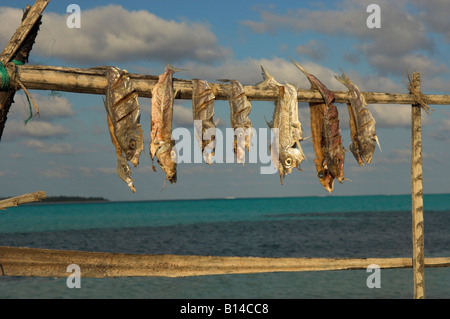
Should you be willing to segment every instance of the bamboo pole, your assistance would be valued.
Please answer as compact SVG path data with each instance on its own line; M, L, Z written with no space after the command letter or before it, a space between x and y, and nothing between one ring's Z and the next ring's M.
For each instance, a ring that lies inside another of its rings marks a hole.
M81 277L92 278L121 277L180 277L231 274L265 273L276 272L325 271L334 270L366 269L371 265L375 264L382 268L412 268L412 258L378 258L356 259L308 258L276 258L242 257L185 256L171 255L147 255L93 252L71 251L0 246L0 262L2 275L9 276L68 277L67 267L73 263L80 267ZM426 267L450 267L450 258L426 258Z
M27 6L23 14L21 26L16 31L12 38L5 48L0 56L0 62L5 65L10 76L15 72L15 64L7 62L14 60L23 63L28 62L28 58L38 33L43 11L49 2L38 0L33 7ZM7 116L14 99L15 93L20 84L16 86L10 84L10 88L6 91L0 92L0 139L1 139L5 126L7 120Z
M27 89L42 90L51 90L71 92L104 95L107 85L107 81L104 75L105 71L105 67L88 68L75 68L39 65L26 65L17 67L17 77L24 85ZM363 92L365 98L367 103L386 104L410 104L414 103L414 98L411 94L391 93ZM151 98L153 86L158 82L158 76L135 74L130 73L130 77L133 81L133 86L140 97L144 97ZM261 101L276 100L278 96L276 90L268 89L264 90L260 89L255 86L244 86L245 93L250 100ZM191 80L174 79L174 89L178 91L176 98L188 100L192 98L192 84ZM306 89L299 89L298 98L299 102L319 102L324 100L318 91ZM228 100L228 94L229 84L217 83L211 83L210 86L216 96L216 100ZM428 104L446 105L450 103L450 95L424 95L424 102ZM349 98L347 91L334 91L336 103L347 103Z
M412 191L412 228L413 250L414 299L425 299L425 285L424 270L425 266L424 261L424 238L423 195L423 178L422 155L422 135L421 112L421 105L417 103L412 105L412 162L411 169ZM420 92L420 73L413 73L411 83L412 88L416 91Z
M26 16L22 21L20 26L15 33L0 55L0 61L3 65L11 61L25 40L32 29L40 19L43 12L50 0L37 0Z
M0 209L4 209L28 203L39 201L46 198L46 194L42 191L26 194L20 196L9 198L4 200L0 200Z

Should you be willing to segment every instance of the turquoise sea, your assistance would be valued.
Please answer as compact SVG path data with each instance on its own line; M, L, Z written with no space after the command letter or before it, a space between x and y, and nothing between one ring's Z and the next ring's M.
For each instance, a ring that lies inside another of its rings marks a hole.
M411 228L411 195L395 196L316 197L232 199L54 204L31 204L0 211L0 245L7 246L145 254L163 254L270 257L315 257L356 258L412 257ZM381 288L369 289L366 284L369 273L365 270L334 271L207 276L183 278L109 278L103 279L81 278L81 289L68 289L65 278L0 277L0 298L144 298L185 299L208 298L240 299L345 298L413 298L413 277L411 269L381 269ZM430 195L424 196L425 257L450 257L450 194ZM450 268L425 268L425 298L450 298Z

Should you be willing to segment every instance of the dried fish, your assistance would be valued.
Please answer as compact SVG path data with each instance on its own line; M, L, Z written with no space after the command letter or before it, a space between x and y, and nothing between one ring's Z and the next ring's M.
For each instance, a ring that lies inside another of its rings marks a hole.
M177 153L175 147L175 142L172 138L173 104L176 93L173 88L173 74L179 70L167 64L164 73L159 76L159 80L152 90L152 106L150 156L153 162L155 155L159 165L166 175L164 183L168 180L171 184L177 182ZM152 169L156 171L154 165Z
M252 106L246 97L243 85L239 82L235 80L220 80L219 81L231 83L231 87L228 93L229 95L230 114L231 126L235 130L234 139L234 151L238 163L244 163L245 159L245 149L250 150L250 144L253 134L252 123L248 116L250 114Z
M292 61L296 67L302 71L307 77L311 84L311 89L317 89L324 99L324 103L322 102L317 103L313 102L310 103L311 129L313 141L313 145L316 156L315 161L316 169L319 180L323 186L328 192L333 193L334 181L336 177L340 183L345 179L344 174L345 149L342 145L342 140L340 135L338 113L336 106L332 104L335 95L325 87L315 76L308 73L301 65L294 61Z
M136 168L139 163L139 157L144 148L143 141L143 134L140 122L140 113L138 100L138 96L133 87L132 82L126 70L121 70L115 67L109 67L106 73L107 80L106 99L104 103L107 114L108 126L112 142L116 150L118 161L117 171L120 178L126 182L133 192L135 192L134 186L132 185L131 174L127 161L131 161Z
M278 130L270 149L273 163L278 168L280 175L280 181L283 185L283 180L287 174L291 173L293 168L298 168L302 161L306 158L301 148L300 143L303 139L301 135L302 134L301 125L298 116L298 89L289 83L282 85L275 80L262 66L264 81L258 84L257 87L264 88L278 88L279 96L275 104L275 108L272 123L268 123L270 128Z
M118 142L114 134L114 129L111 120L107 114L107 119L111 140L114 146L116 151L117 161L117 173L120 178L129 186L134 194L136 190L133 184L133 180L131 178L131 171Z
M194 121L196 138L201 148L205 162L210 165L212 164L212 158L215 153L216 140L215 139L215 132L217 124L213 122L215 96L210 87L207 81L196 79L192 79L193 88L192 97L193 117Z
M335 76L336 79L347 87L351 96L347 105L350 116L350 127L352 143L350 144L349 148L360 166L365 165L364 161L369 164L371 162L375 149L375 143L377 143L381 150L376 132L376 122L372 115L367 107L367 104L364 97L357 86L353 84L347 75L342 70L342 76Z

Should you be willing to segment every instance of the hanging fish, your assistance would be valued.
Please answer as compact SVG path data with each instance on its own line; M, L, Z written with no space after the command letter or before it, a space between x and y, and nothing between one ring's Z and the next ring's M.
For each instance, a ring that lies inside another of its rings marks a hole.
M171 184L177 182L177 155L175 147L175 142L172 138L173 104L176 93L173 88L173 74L179 70L167 64L164 73L159 76L159 80L152 90L151 134L150 153L152 163L156 155L157 162L166 175L164 183L168 180ZM154 165L152 170L156 171Z
M300 143L303 139L301 136L301 126L298 117L298 92L297 88L290 84L282 85L275 80L263 67L261 67L264 81L256 85L258 88L277 88L279 93L278 99L276 100L272 123L267 123L271 129L279 129L270 148L273 164L278 168L280 175L280 181L283 185L283 180L287 174L291 173L293 168L299 168L300 163L306 158L301 148Z
M376 132L376 122L372 115L367 107L367 104L364 97L357 86L353 84L346 74L342 70L342 76L335 76L336 79L347 87L351 95L349 102L347 105L350 117L350 127L352 143L350 144L349 148L360 166L365 165L364 161L370 165L375 149L375 144L376 142L381 150Z
M245 159L245 149L250 150L250 143L253 135L252 124L251 120L248 117L251 111L252 106L246 97L243 85L239 81L226 79L218 81L231 83L231 87L228 93L229 97L230 113L231 127L235 130L234 139L234 151L238 163L244 163Z
M126 182L131 189L135 192L134 186L132 186L131 173L127 161L131 161L136 168L139 163L139 157L144 148L143 141L143 134L140 122L140 113L137 93L134 89L130 78L127 71L114 67L109 67L106 73L107 80L106 99L104 103L107 114L108 126L112 142L116 150L118 161L117 171L120 178Z
M336 106L332 104L335 95L330 91L314 76L308 73L301 65L296 62L291 60L297 68L301 70L307 77L311 84L311 89L315 89L319 91L325 102L310 102L311 129L314 149L316 156L315 161L316 169L319 180L325 189L332 194L333 191L335 177L340 183L345 179L344 172L345 149L342 145L342 140L340 135L338 113Z
M118 142L114 134L114 129L111 120L107 114L107 119L111 140L114 146L116 151L117 161L117 173L120 178L129 186L134 194L136 190L133 184L133 180L131 178L131 171L128 163L125 158Z
M194 121L196 138L201 148L204 160L207 164L212 165L212 158L215 153L216 140L215 139L215 132L217 124L213 122L215 96L210 87L207 81L197 79L193 79L192 82L193 87L192 96L193 117Z

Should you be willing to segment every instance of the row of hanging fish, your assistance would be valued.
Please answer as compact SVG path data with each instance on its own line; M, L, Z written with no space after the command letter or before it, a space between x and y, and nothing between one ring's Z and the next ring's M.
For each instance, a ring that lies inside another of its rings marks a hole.
M140 120L138 98L127 71L109 66L106 76L108 81L105 105L110 136L116 151L118 176L135 192L128 161L137 167L139 163L139 157L144 148ZM341 183L346 180L344 172L345 151L340 133L338 111L334 103L334 94L321 82L296 62L292 61L297 68L305 75L311 84L311 89L317 90L323 98L322 102L309 102L312 142L315 154L314 161L319 181L328 192L333 193L335 178ZM263 81L255 86L261 89L275 89L278 94L272 120L268 125L276 133L270 149L273 164L279 172L281 185L286 175L291 174L294 167L301 171L300 165L306 158L300 143L305 140L298 112L298 88L289 83L281 84L262 67ZM176 93L173 87L173 74L179 70L168 65L152 91L150 156L153 162L156 156L157 162L166 175L164 182L177 183L177 155L174 148L175 142L172 137L173 106ZM364 97L344 72L335 78L348 88L350 96L348 104L350 119L350 131L352 141L349 148L360 166L371 162L375 147L375 143L379 143L376 133L376 122L368 109ZM207 81L196 79L192 81L192 104L195 135L206 163L211 165L216 145L215 135L218 122L214 122L214 109L215 95ZM228 90L231 125L235 132L233 149L238 163L244 163L246 149L250 152L250 143L252 136L252 123L249 117L252 107L245 94L244 88L240 82L226 79L218 81L230 83Z

